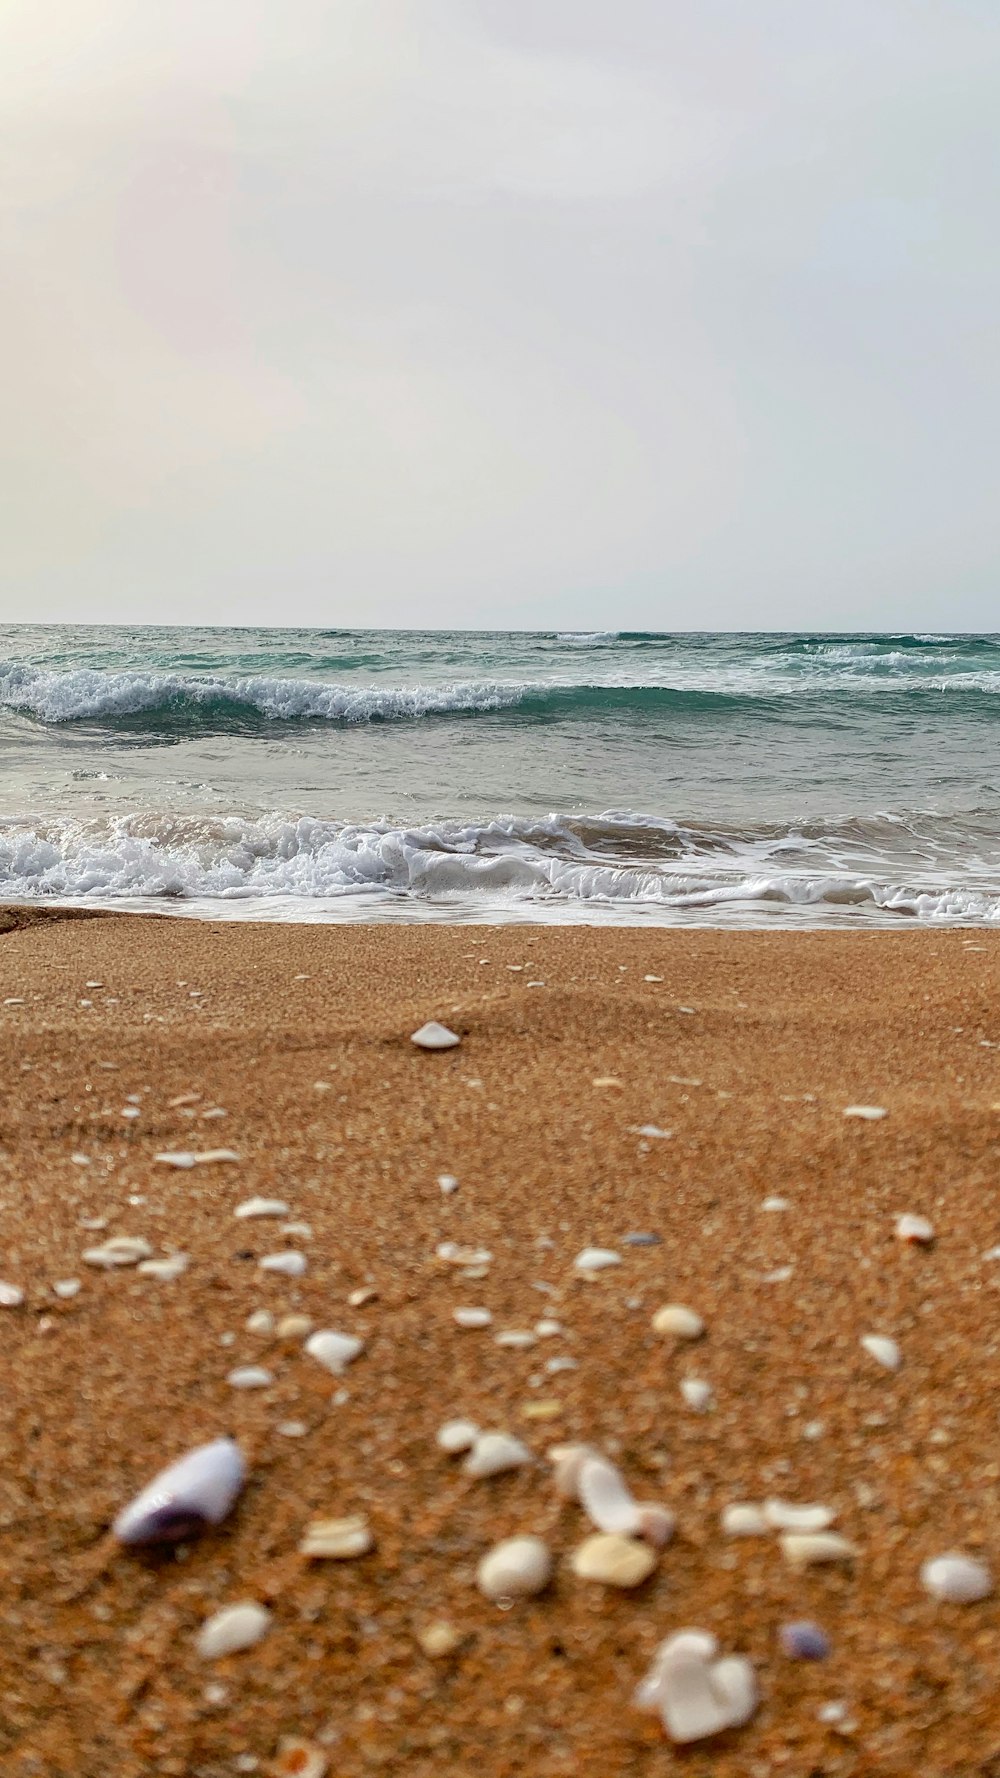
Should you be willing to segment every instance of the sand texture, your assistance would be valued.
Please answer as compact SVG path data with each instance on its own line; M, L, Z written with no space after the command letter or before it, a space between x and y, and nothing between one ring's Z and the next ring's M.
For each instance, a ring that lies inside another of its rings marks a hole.
M22 1305L0 1309L0 1769L6 1778L213 1778L272 1769L282 1736L304 1735L325 1753L331 1778L382 1772L416 1778L820 1775L1000 1773L1000 1597L965 1606L935 1603L920 1588L920 1562L954 1548L1000 1568L1000 1260L985 1257L1000 1237L1000 938L973 932L759 934L479 927L359 928L212 925L165 919L20 919L0 914L0 1280L24 1290ZM612 1454L638 1498L670 1506L678 1528L648 1581L626 1593L577 1578L569 1558L591 1529L578 1505L557 1499L545 1450L579 1438ZM762 1703L750 1724L679 1753L630 1699L662 1637L695 1624L756 1664ZM229 1430L246 1450L251 1479L226 1524L175 1553L141 1556L118 1547L109 1528L120 1507L171 1457ZM793 1573L773 1536L727 1540L718 1522L726 1504L774 1496L829 1505L855 1561ZM548 1590L503 1610L475 1590L476 1563L493 1542L522 1531L544 1537L556 1560ZM434 1443L439 1424L458 1415L518 1435L539 1461L491 1480L470 1480ZM365 1351L338 1380L291 1340L245 1331L259 1308L365 1338ZM195 1650L199 1626L222 1605L246 1599L270 1608L270 1630L255 1647L211 1662ZM117 1234L191 1256L174 1282L84 1264L83 1250ZM376 1547L346 1561L307 1560L297 1549L309 1521L361 1513ZM833 1643L828 1661L795 1663L779 1650L780 1625L815 1618ZM236 1221L234 1206L255 1194L282 1198L312 1233L283 1236L279 1220ZM705 1337L687 1345L653 1333L652 1314L674 1301L704 1316ZM154 1161L158 1151L225 1147L240 1160L178 1172ZM457 1050L421 1054L408 1034L435 1018L462 1034ZM893 1234L900 1212L929 1216L938 1236L930 1249L902 1247ZM524 1350L497 1345L494 1335L551 1318L566 1330ZM491 1252L472 1279L434 1256L446 1240ZM572 1260L588 1244L617 1250L623 1263L582 1280ZM259 1257L289 1247L309 1256L299 1279L259 1271ZM903 1363L892 1374L859 1346L867 1333L897 1340ZM708 1381L715 1406L698 1414L679 1395L683 1377ZM271 1371L268 1388L234 1390L226 1375L244 1364ZM459 1329L454 1308L489 1308L489 1328ZM428 1626L450 1625L451 1653L425 1653ZM887 1108L880 1122L843 1117L855 1103ZM660 1245L625 1245L635 1231L658 1234Z

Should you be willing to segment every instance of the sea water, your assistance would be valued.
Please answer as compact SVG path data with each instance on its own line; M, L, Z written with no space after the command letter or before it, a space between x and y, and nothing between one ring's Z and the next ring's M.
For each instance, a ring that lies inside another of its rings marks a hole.
M96 903L222 918L536 920L747 926L1000 922L1000 636L429 632L6 626L0 634L0 899Z

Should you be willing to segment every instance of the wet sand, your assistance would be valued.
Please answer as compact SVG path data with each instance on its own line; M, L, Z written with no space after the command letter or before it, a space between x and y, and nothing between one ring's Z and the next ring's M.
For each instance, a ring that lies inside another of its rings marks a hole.
M0 1279L24 1289L24 1304L0 1310L4 1362L0 1471L0 1769L11 1778L205 1778L270 1769L281 1737L302 1734L326 1750L330 1774L581 1775L988 1774L1000 1756L1000 1598L960 1608L927 1599L917 1573L924 1558L958 1548L1000 1567L999 1262L983 1257L1000 1239L1000 937L974 932L748 934L506 927L362 928L207 925L162 919L0 916ZM589 1529L579 1507L557 1501L546 1464L471 1482L433 1443L440 1422L459 1414L518 1434L541 1456L556 1440L585 1439L612 1453L640 1498L666 1501L679 1525L652 1578L631 1594L575 1579L566 1559ZM695 1624L756 1663L763 1702L750 1725L679 1754L629 1701L660 1639ZM227 1524L177 1553L142 1558L117 1547L108 1530L116 1511L167 1460L228 1429L247 1450L252 1478ZM718 1528L723 1506L770 1495L828 1504L859 1553L853 1565L791 1573L774 1537L727 1541ZM491 1542L521 1530L545 1536L558 1560L549 1591L502 1611L475 1591L474 1566ZM249 1334L246 1318L261 1306L365 1337L367 1347L340 1384L292 1343ZM271 1631L256 1647L211 1664L194 1652L197 1628L220 1605L246 1598L272 1609ZM190 1268L173 1283L87 1267L82 1250L115 1233L191 1254ZM357 1512L369 1516L377 1548L355 1562L308 1563L296 1549L309 1520ZM778 1651L777 1627L802 1616L822 1623L834 1646L828 1662L794 1664ZM652 1313L673 1299L705 1316L706 1338L680 1350L651 1331ZM233 1207L253 1194L283 1197L312 1235L285 1240L274 1221L235 1222ZM447 1239L490 1249L488 1276L466 1280L434 1257ZM153 1161L158 1150L234 1148L240 1162L177 1172ZM524 1351L497 1346L493 1335L551 1316L567 1330ZM902 1248L892 1231L905 1210L930 1216L938 1233L931 1250ZM431 1017L463 1034L458 1050L424 1055L408 1035ZM300 1280L260 1273L257 1258L290 1245L310 1257ZM588 1243L617 1249L624 1262L586 1282L572 1258ZM870 1332L899 1341L901 1370L883 1371L858 1344ZM678 1394L685 1375L712 1383L714 1411L694 1414ZM265 1364L272 1386L237 1392L225 1379L236 1364ZM454 1652L431 1659L420 1636L437 1619L454 1626ZM492 1310L490 1329L462 1332L451 1317L461 1303ZM844 1118L856 1102L888 1108L878 1123ZM52 1283L77 1277L79 1294L60 1301ZM661 1245L625 1246L626 1233L649 1231ZM579 1368L550 1374L545 1362L568 1354Z

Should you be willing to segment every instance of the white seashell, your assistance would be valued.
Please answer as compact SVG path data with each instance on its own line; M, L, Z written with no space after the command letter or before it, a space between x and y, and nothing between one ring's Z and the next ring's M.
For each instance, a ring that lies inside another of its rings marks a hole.
M423 1049L433 1051L450 1049L460 1044L461 1037L437 1021L428 1021L411 1035L411 1042Z
M724 1508L721 1515L721 1526L724 1534L731 1537L757 1536L765 1534L772 1528L762 1508L750 1503L733 1503Z
M532 1461L532 1453L517 1438L502 1432L485 1432L477 1436L462 1467L464 1474L477 1479L487 1478L525 1465Z
M548 1338L560 1336L565 1332L564 1326L555 1319L544 1319L535 1324L535 1333L542 1338Z
M82 1256L86 1264L105 1269L130 1266L152 1256L153 1248L142 1238L119 1236L110 1239L99 1247L85 1250Z
M231 1438L221 1438L193 1450L164 1469L119 1514L113 1524L114 1536L127 1545L178 1541L210 1525L219 1525L226 1517L244 1485L246 1470L241 1450Z
M479 1590L488 1598L494 1601L534 1596L544 1590L551 1578L553 1565L551 1553L542 1539L531 1535L522 1535L503 1540L484 1555L478 1564L476 1577Z
M660 1308L652 1318L653 1331L662 1335L672 1335L677 1338L692 1340L699 1338L704 1331L705 1324L701 1316L686 1306L678 1304L669 1304Z
M902 1242L910 1244L927 1245L933 1242L935 1233L933 1225L926 1217L908 1213L897 1217L895 1230L896 1238Z
M250 1389L266 1387L274 1383L274 1375L264 1367L252 1366L244 1366L232 1370L226 1378L231 1387L239 1389Z
M479 1427L469 1420L457 1419L443 1424L436 1435L437 1446L451 1456L470 1450L479 1435Z
M800 1569L813 1565L853 1561L857 1554L855 1547L847 1539L831 1531L803 1532L786 1531L780 1538L782 1552L790 1567Z
M453 1312L453 1319L459 1327L467 1329L481 1329L490 1325L492 1321L492 1313L486 1309L481 1307L458 1307Z
M247 1319L245 1326L247 1331L260 1336L270 1336L274 1330L274 1317L268 1309L260 1309L253 1312Z
M578 1369L578 1362L570 1356L559 1356L545 1361L545 1371L550 1374L557 1374Z
M172 1281L181 1276L187 1269L190 1263L190 1256L184 1253L174 1253L163 1259L150 1259L141 1261L137 1267L139 1274L153 1278L159 1281Z
M634 1133L648 1139L668 1139L672 1137L673 1131L653 1124L645 1124L638 1126L629 1126L630 1133Z
M299 1220L298 1222L288 1222L281 1227L280 1233L287 1238L312 1239L312 1225Z
M334 1375L341 1375L345 1369L364 1349L365 1343L363 1339L330 1330L321 1330L311 1335L305 1342L304 1350Z
M888 1337L875 1335L862 1336L860 1344L881 1366L892 1371L898 1371L902 1362L902 1353L897 1343Z
M313 1521L307 1528L299 1547L300 1554L313 1559L343 1560L356 1558L368 1553L374 1546L374 1538L365 1515L352 1515L345 1518Z
M850 1105L844 1109L843 1113L845 1117L869 1121L878 1121L887 1116L887 1110L883 1107L867 1105Z
M289 1205L282 1200L265 1198L257 1196L244 1201L237 1206L233 1212L234 1217L238 1219L246 1219L262 1217L280 1217L289 1215Z
M237 1163L240 1159L239 1154L230 1149L216 1149L202 1152L184 1151L168 1151L154 1154L154 1161L177 1168L190 1169L197 1165L229 1163Z
M459 1181L457 1177L449 1174L443 1174L438 1176L438 1185L443 1195L451 1195L459 1189Z
M654 1549L648 1544L618 1533L599 1532L589 1537L572 1553L571 1564L574 1572L579 1578L625 1589L636 1587L646 1580L656 1567L657 1559Z
M58 1280L52 1285L53 1293L62 1300L69 1300L76 1296L82 1287L81 1280L73 1278L74 1279Z
M704 1739L747 1722L757 1707L758 1698L755 1675L751 1663L743 1657L714 1658L716 1651L715 1639L700 1631L681 1631L660 1646L649 1674L640 1686L635 1699L641 1708L659 1710L669 1738L681 1745Z
M351 1291L347 1300L350 1307L361 1307L378 1298L378 1292L374 1287L367 1286Z
M491 1251L481 1248L474 1248L461 1245L452 1241L439 1243L436 1249L436 1257L446 1263L462 1267L488 1266L492 1262L493 1256Z
M622 1256L613 1250L595 1247L589 1247L582 1250L576 1257L573 1263L576 1270L583 1271L595 1271L622 1264Z
M763 1517L770 1528L781 1531L806 1532L824 1531L835 1522L836 1512L821 1505L798 1505L775 1498L768 1498L763 1505Z
M271 1613L255 1602L246 1602L222 1608L203 1623L197 1635L195 1645L200 1658L212 1660L253 1647L266 1634L271 1622Z
M683 1378L680 1383L680 1393L686 1405L696 1412L706 1412L713 1400L713 1391L711 1385L705 1380L697 1378Z
M584 1462L600 1455L593 1447L583 1443L572 1443L552 1447L547 1454L554 1467L553 1477L557 1491L564 1499L579 1501L579 1484Z
M782 1212L789 1208L789 1204L786 1198L778 1196L771 1196L762 1201L760 1208L763 1212Z
M636 1503L619 1470L605 1457L595 1454L585 1457L580 1467L577 1485L577 1493L581 1506L599 1531L621 1533L631 1537L636 1534L637 1507Z
M534 1346L537 1342L537 1336L532 1332L525 1330L507 1330L499 1333L495 1336L495 1344L500 1347L516 1349L525 1349Z
M920 1578L925 1591L940 1602L971 1603L985 1598L993 1592L993 1581L989 1570L984 1564L958 1553L948 1553L923 1563L920 1570Z
M0 1281L0 1307L18 1307L24 1302L24 1292L18 1287L6 1281Z
M304 1274L308 1264L306 1256L295 1251L285 1251L265 1256L258 1261L258 1267L263 1271L297 1277Z

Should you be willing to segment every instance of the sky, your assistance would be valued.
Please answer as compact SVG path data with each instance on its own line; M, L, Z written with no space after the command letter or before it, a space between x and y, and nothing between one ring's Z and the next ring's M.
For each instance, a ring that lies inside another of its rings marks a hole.
M1000 628L1000 12L990 0L308 0L4 0L0 21L0 611L4 621L290 623L330 626L981 629Z

